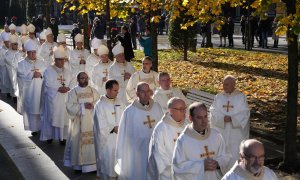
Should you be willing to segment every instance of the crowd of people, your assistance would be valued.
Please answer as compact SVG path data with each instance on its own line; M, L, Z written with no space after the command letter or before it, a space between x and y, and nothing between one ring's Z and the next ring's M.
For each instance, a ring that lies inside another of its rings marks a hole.
M208 179L277 179L273 171L264 166L265 154L263 144L255 139L249 139L249 122L250 112L245 94L235 88L236 81L233 76L227 75L223 81L223 92L217 94L211 107L207 107L201 102L190 102L179 89L171 86L171 76L166 72L158 73L152 70L152 58L148 56L143 57L141 70L137 71L127 59L125 54L126 48L122 46L122 38L112 49L115 60L108 59L109 50L101 40L95 37L91 41L91 52L83 47L83 35L79 33L74 37L75 47L72 51L66 45L66 35L58 34L56 43L52 28L44 29L36 39L35 26L31 24L23 26L20 37L16 32L15 24L11 24L0 34L2 46L0 50L0 86L1 92L17 98L17 111L23 115L24 129L32 132L33 136L40 136L40 140L52 145L53 140L59 141L65 148L63 164L78 171L87 172L96 171L101 180L112 179Z

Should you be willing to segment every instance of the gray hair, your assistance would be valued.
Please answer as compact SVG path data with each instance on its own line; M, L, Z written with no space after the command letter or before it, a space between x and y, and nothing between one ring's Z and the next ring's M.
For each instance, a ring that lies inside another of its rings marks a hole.
M194 114L195 109L199 108L203 110L206 110L207 112L207 108L204 103L196 102L192 103L189 107L189 112L190 116L192 116L193 118Z
M180 100L184 101L180 98L178 97L172 97L172 98L168 100L167 105L167 107L168 109L172 108L173 104L177 101Z

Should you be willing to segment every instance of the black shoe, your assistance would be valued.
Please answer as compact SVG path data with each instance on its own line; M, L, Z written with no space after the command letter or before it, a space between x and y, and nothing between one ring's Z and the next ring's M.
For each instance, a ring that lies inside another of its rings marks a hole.
M64 146L66 144L66 140L59 141L61 146L62 144Z
M220 44L219 47L222 47L222 44Z
M35 136L39 133L37 132L31 132L32 137L33 136Z
M10 93L8 93L5 95L9 98L11 98L11 97Z
M52 144L53 139L50 139L48 140L47 141L48 144Z
M225 43L223 46L224 47L226 47Z

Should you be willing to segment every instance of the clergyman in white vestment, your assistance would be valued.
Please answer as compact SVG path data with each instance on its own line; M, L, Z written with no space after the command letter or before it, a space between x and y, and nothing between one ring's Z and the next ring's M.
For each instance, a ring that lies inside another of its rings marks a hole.
M69 58L71 50L67 47L66 38L66 36L62 33L60 33L59 35L58 33L57 40L58 45L64 47L66 54L64 66L64 68L69 70L70 72L71 70L69 63Z
M117 44L113 49L112 51L116 59L109 69L109 74L108 78L117 80L119 84L119 91L118 95L119 99L123 101L126 104L128 104L128 101L126 95L126 88L128 81L133 73L135 72L135 68L131 65L131 63L126 61L125 59L124 52L124 48L121 44Z
M125 108L125 104L117 98L119 87L117 80L108 80L105 84L106 94L102 95L97 103L95 107L94 114L94 133L95 147L97 166L97 174L100 178L102 180L117 179L117 175L114 170L115 160L115 151L118 131L119 123L122 114Z
M210 119L211 127L216 128L222 135L225 141L226 145L226 151L232 155L229 165L228 169L232 167L232 166L239 158L239 146L241 141L245 139L249 138L249 133L250 125L249 121L250 113L246 97L243 93L235 89L235 78L229 75L224 78L223 85L224 92L217 94L211 107L210 108Z
M255 139L249 139L247 140L243 140L240 145L240 158L233 166L224 176L221 180L276 180L278 179L276 175L272 170L265 166L264 167L265 153L263 144L259 141Z
M37 46L33 39L29 39L25 44L25 48L27 53L26 57L18 63L17 72L18 81L20 89L20 94L22 106L22 112L24 124L24 129L32 131L32 135L36 135L38 130L40 130L41 126L40 105L41 97L41 93L43 78L43 74L47 66L43 61L37 58L36 54Z
M52 142L52 139L56 139L60 140L63 145L67 137L68 131L69 119L66 108L66 102L67 94L70 89L73 85L71 83L73 79L71 72L64 68L65 54L64 48L61 46L57 47L59 48L55 48L54 55L54 65L48 66L44 74L44 80L42 90L42 99L41 108L42 110L41 115L42 123L40 140L43 141L47 140L48 144Z
M226 154L225 149L225 143L220 133L216 130L209 127L208 125L207 108L203 103L196 102L189 106L189 117L192 123L188 125L178 138L175 147L171 166L172 172L173 180L216 180L220 179L226 173L228 164L230 159L230 155Z
M171 82L170 75L166 72L162 72L160 73L159 74L158 79L160 87L156 89L155 93L154 91L153 99L154 101L159 103L163 109L164 112L167 112L167 101L173 97L178 97L184 100L187 106L189 106L190 102L187 99L182 92L182 91L177 88L175 88L171 87Z
M56 42L54 42L54 37L51 29L49 28L48 28L43 32L45 32L46 40L42 45L39 53L41 53L37 55L41 57L42 57L46 64L49 66L52 64L53 64L53 53L54 47L56 47L58 46Z
M186 118L186 107L185 102L181 99L177 97L172 97L168 102L168 112L166 112L162 118L155 127L153 131L149 145L149 152L147 172L147 179L150 180L154 179L159 180L171 180L171 169L172 157L176 141L180 134L188 123L185 118Z
M93 87L96 88L100 95L104 95L106 93L105 84L105 83L108 79L109 69L112 64L112 62L109 58L108 56L109 50L105 45L100 45L98 49L97 50L98 56L99 54L100 59L99 63L94 66L92 72L92 79Z
M18 41L17 43L18 37L15 35L11 35L10 38L10 42L11 48L7 51L6 52L4 59L8 75L9 79L9 84L8 82L10 93L10 95L15 98L18 96L19 92L18 92L17 73L18 62L22 60L22 54L23 53L19 52L18 45Z
M89 79L88 75L84 72L80 72L77 76L78 85L69 91L66 103L67 111L71 117L68 134L67 143L65 148L64 159L64 165L83 172L87 172L96 171L96 161L94 140L93 133L93 114L94 106L99 98L99 94L95 89L88 85Z
M91 43L91 47L92 53L87 57L85 70L88 74L90 78L92 75L92 71L95 65L97 65L99 63L100 59L98 52L98 48L100 47L101 43L102 43L100 39L97 39L96 37L92 39Z
M3 33L1 34L1 38L3 41L3 45L0 49L0 88L2 93L9 93L9 87L7 86L9 83L9 79L4 59L5 59L5 54L9 48L10 47L10 43L9 38L10 37L9 33Z
M132 102L136 99L136 91L135 89L138 82L146 82L149 84L150 88L153 92L159 87L158 78L158 73L152 70L151 71L152 65L152 61L151 57L145 56L142 62L143 68L142 66L142 70L135 72L130 78L127 84L126 91L127 98L130 104Z
M82 34L77 34L75 37L76 46L77 47L72 50L71 50L69 59L69 63L73 76L75 76L81 71L86 71L86 61L88 57L90 54L88 50L83 48L83 41L84 39Z
M145 180L147 177L147 166L149 147L149 143L152 132L156 124L159 122L163 115L163 113L160 105L152 100L151 97L152 92L148 84L144 82L140 82L137 86L137 99L131 104L126 108L122 115L120 122L119 132L117 137L116 154L116 163L115 170L119 175L118 180L133 179Z

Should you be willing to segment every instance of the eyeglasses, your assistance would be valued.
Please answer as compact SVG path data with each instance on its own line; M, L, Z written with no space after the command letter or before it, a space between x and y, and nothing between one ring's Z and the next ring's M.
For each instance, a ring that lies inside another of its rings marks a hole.
M186 112L186 108L170 108L181 112Z
M260 162L265 160L265 155L258 156L250 155L246 155L245 153L244 157L245 155L245 158L253 162L255 161L259 161Z

